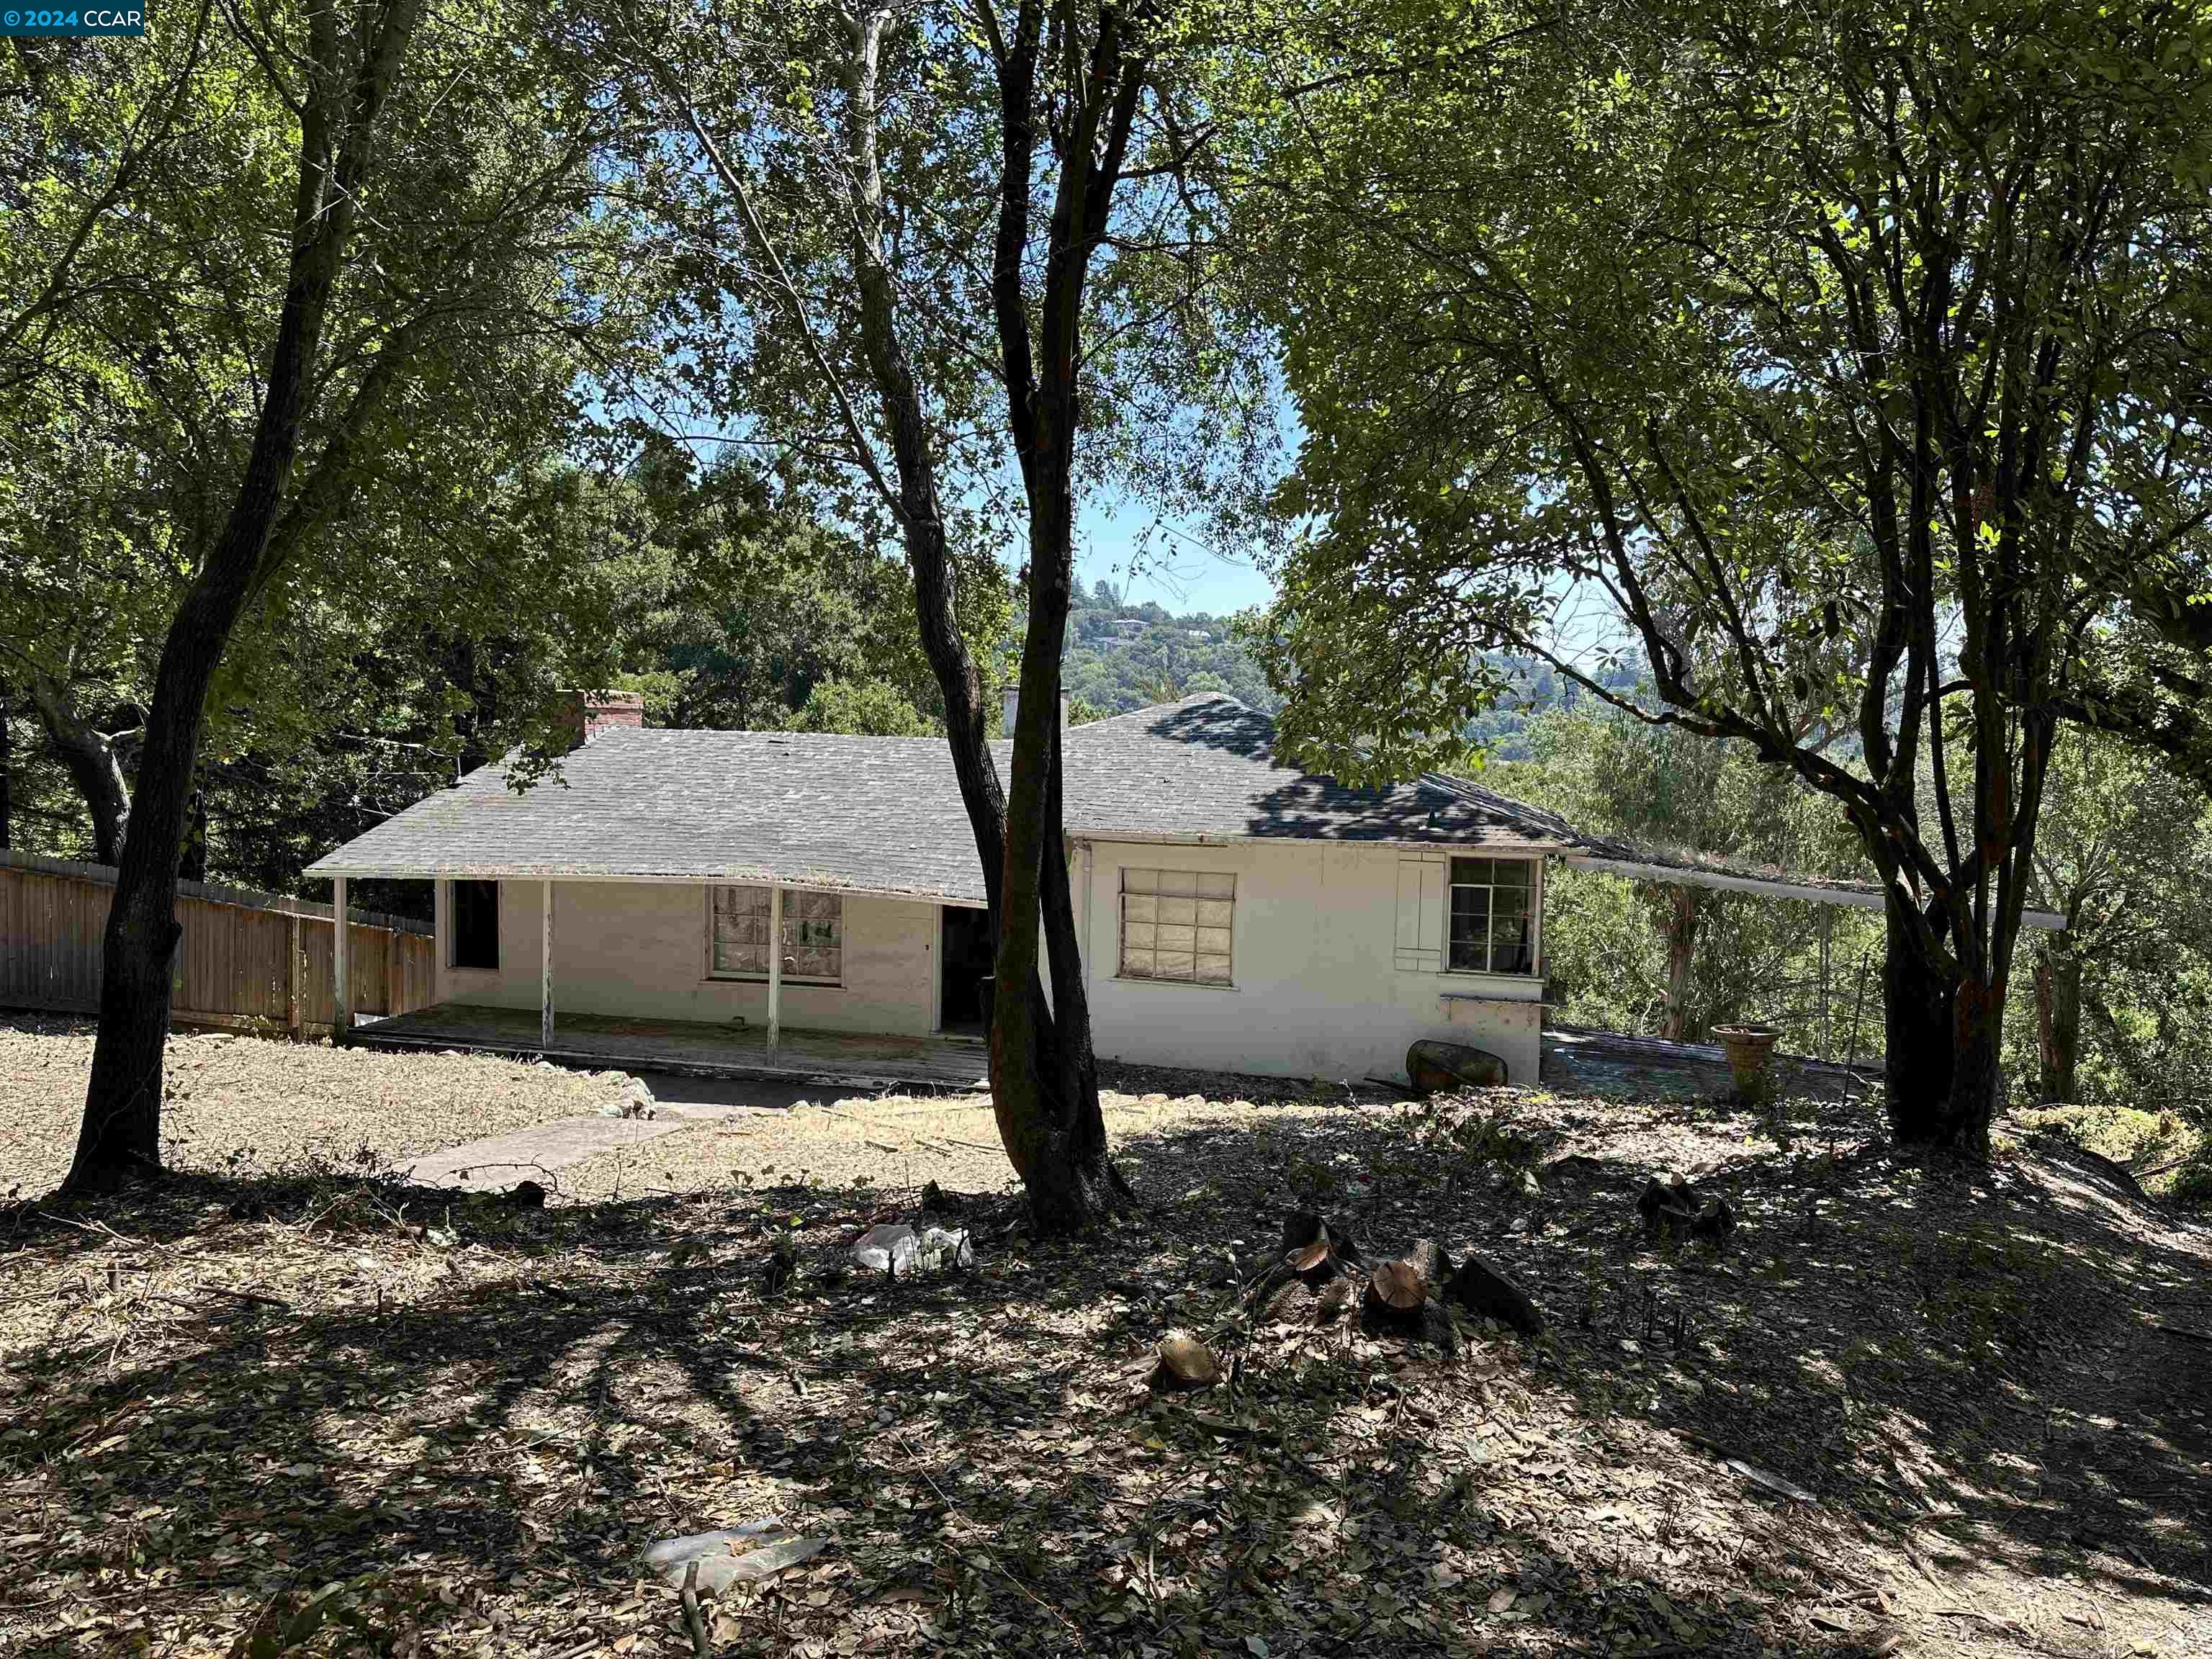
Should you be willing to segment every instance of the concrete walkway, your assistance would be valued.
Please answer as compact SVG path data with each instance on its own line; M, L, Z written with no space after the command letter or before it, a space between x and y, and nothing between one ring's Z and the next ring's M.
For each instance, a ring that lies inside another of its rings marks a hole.
M694 1123L748 1114L785 1110L810 1092L802 1084L768 1079L690 1077L647 1072L636 1074L653 1093L654 1116L651 1119L592 1115L553 1121L431 1152L399 1169L400 1176L416 1184L468 1192L502 1192L526 1179L541 1180L563 1168L609 1151L652 1141Z

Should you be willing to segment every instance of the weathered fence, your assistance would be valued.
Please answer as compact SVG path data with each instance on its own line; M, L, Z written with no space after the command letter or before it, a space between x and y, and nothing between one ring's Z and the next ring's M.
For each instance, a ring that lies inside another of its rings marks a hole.
M334 1021L331 906L248 890L180 882L176 915L183 930L173 969L173 1018L183 1023L283 1029L303 1035L327 1034ZM65 1012L95 1012L99 1002L101 945L116 872L111 868L0 850L0 1006ZM356 1015L400 1014L433 1001L434 946L429 923L350 909L349 956L350 999Z

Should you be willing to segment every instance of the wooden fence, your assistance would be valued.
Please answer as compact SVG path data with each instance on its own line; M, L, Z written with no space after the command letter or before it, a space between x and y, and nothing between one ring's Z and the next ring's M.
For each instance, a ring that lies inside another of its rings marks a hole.
M176 916L183 929L173 974L173 1017L180 1023L286 1030L302 1036L328 1034L335 1020L331 906L241 890L180 882ZM111 868L0 850L0 1006L64 1012L97 1012L102 942L116 872ZM350 909L349 994L356 1015L397 1014L426 1006L434 1000L434 945L429 923Z

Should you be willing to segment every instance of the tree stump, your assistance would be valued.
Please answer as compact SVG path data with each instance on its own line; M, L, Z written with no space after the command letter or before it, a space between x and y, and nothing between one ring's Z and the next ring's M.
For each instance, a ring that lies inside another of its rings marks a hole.
M1209 1388L1221 1376L1219 1364L1211 1349L1201 1340L1187 1331L1170 1331L1159 1344L1158 1364L1153 1376L1156 1388L1176 1389Z
M1370 1322L1401 1328L1417 1323L1429 1297L1429 1283L1418 1267L1411 1261L1402 1259L1379 1263L1370 1274L1362 1309Z
M1532 1300L1513 1280L1488 1266L1477 1256L1469 1254L1444 1289L1443 1297L1481 1316L1491 1317L1530 1338L1541 1334L1545 1322Z

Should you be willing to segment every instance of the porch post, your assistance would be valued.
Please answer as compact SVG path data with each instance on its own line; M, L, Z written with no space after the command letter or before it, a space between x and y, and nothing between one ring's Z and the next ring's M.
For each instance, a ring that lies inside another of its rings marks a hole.
M541 976L541 1048L550 1049L552 1045L555 1026L553 961L554 884L550 878L542 883Z
M768 1048L772 1052L778 1047L780 1041L780 996L781 980L781 923L783 889L772 884L770 890L767 1032Z
M342 875L333 878L332 919L333 922L332 963L334 1003L333 1042L343 1043L349 1039L352 1024L349 963L348 878Z

